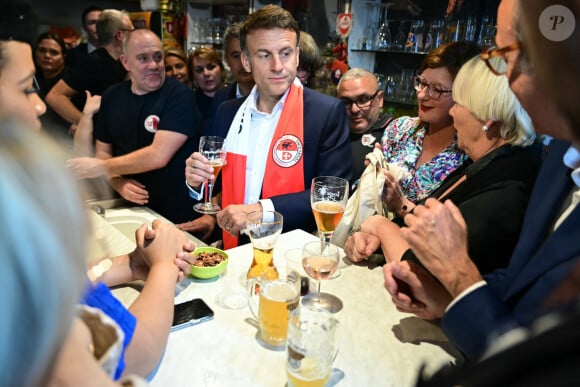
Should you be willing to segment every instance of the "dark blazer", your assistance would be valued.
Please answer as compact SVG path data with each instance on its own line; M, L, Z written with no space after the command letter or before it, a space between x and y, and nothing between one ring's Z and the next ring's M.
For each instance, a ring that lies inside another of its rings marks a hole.
M304 87L304 181L305 191L296 193L280 195L270 198L276 210L284 215L284 232L299 228L308 231L316 230L310 203L310 185L313 178L319 176L336 176L344 178L352 183L352 165L351 148L349 138L349 125L344 106L340 100ZM219 107L215 118L212 133L225 138L235 114L245 99L241 98L226 101Z
M506 267L517 244L529 198L541 164L541 147L535 145L523 148L505 145L485 155L475 163L467 162L450 174L438 188L428 196L443 201L449 199L459 208L467 225L469 256L483 275L496 269ZM442 195L464 176L468 177L451 192L442 198ZM414 260L412 251L408 249L403 258ZM401 218L393 220L402 226L404 222ZM424 204L424 200L418 203Z
M237 88L237 82L233 82L233 83L224 88L221 88L216 91L214 95L210 115L206 118L202 128L202 135L211 135L212 130L213 126L213 121L219 107L222 103L228 100L237 98L236 92Z
M487 346L487 337L507 321L522 322L532 319L540 312L542 301L565 276L580 256L580 206L577 206L555 232L551 232L565 199L573 187L569 169L562 163L562 158L570 143L554 141L541 169L532 192L518 243L507 268L495 271L486 277L487 284L464 296L447 311L442 320L442 328L450 340L465 354L471 359L479 358Z
M542 317L542 323L536 324L521 333L526 333L527 337L522 341L516 343L498 352L475 364L459 366L446 366L433 375L427 380L419 380L415 387L469 386L474 387L516 386L534 387L539 386L580 386L580 374L577 369L580 361L580 304L578 304L573 312L567 311L553 312ZM550 324L545 323L549 318Z

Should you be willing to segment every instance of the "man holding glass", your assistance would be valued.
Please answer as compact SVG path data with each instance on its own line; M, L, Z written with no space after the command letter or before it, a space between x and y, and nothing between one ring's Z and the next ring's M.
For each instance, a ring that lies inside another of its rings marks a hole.
M86 157L71 159L69 163L81 177L92 178L106 173L110 178L111 185L124 199L137 204L146 205L174 223L180 223L191 219L195 201L188 197L188 191L182 180L183 162L199 145L201 119L192 90L173 78L166 78L164 67L164 55L161 41L151 30L137 28L127 39L121 61L129 73L130 80L115 85L106 90L102 97L99 114L95 124L96 158ZM92 125L92 120L82 120L83 125ZM79 131L87 131L83 126Z
M218 108L211 134L226 137L227 163L222 170L221 210L212 221L224 229L224 246L228 249L237 245L237 236L244 227L246 214L255 210L276 210L284 215L284 231L301 228L310 232L316 229L311 207L309 187L313 177L325 175L342 177L350 181L352 177L352 166L348 123L344 106L339 100L303 87L296 79L299 51L299 28L291 14L280 7L269 5L251 14L242 25L240 32L243 67L251 72L256 84L247 98L227 101ZM212 167L200 153L195 152L186 161L185 177L195 198L201 198L202 182L212 178Z

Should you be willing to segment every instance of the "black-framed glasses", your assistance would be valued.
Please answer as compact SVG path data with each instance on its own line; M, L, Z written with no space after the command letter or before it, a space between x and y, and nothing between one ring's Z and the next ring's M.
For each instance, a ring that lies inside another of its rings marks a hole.
M413 78L414 84L414 89L419 92L427 88L427 93L430 98L437 100L444 94L448 94L453 91L448 89L443 89L440 85L432 84L427 83L425 79L421 75L417 75Z
M347 109L349 109L352 107L353 103L358 107L362 109L363 108L368 108L372 103L374 99L378 94L380 92L380 88L371 96L366 95L362 95L353 100L348 98L341 98L341 100Z
M204 70L212 71L219 65L209 62L211 63L208 63L204 66L195 66L193 70L196 73L200 74L204 72Z
M505 74L507 70L507 63L506 54L509 52L521 49L522 45L521 42L516 42L504 47L499 48L496 46L491 46L485 49L483 53L479 57L484 61L492 73L499 76Z

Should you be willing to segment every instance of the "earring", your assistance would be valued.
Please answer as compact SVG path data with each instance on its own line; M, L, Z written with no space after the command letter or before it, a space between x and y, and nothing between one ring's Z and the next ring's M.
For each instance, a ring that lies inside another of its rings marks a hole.
M488 132L489 128L485 125L483 125L482 128L483 132Z

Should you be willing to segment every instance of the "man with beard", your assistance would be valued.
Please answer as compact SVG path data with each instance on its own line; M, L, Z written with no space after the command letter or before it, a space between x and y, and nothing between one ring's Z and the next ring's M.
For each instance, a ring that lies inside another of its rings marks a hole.
M139 29L132 32L125 43L121 61L129 74L130 80L114 85L103 94L99 114L95 124L96 158L83 157L70 160L69 164L83 177L91 178L107 173L113 187L122 197L131 202L148 206L176 224L191 219L194 200L189 197L188 191L182 179L184 160L198 148L200 132L200 116L192 90L177 80L165 76L162 42L151 30ZM91 120L82 120L83 124L92 125Z

